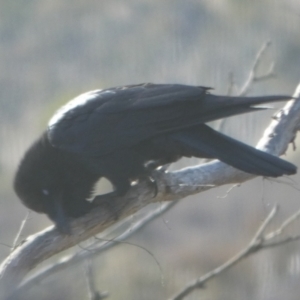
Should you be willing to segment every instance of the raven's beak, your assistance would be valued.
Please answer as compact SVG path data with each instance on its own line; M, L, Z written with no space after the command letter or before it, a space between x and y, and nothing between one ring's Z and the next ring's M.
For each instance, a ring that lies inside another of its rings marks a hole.
M66 215L63 208L62 201L62 195L58 196L56 196L52 203L52 209L50 210L48 215L51 220L55 223L56 227L62 234L71 235L71 229L69 219Z

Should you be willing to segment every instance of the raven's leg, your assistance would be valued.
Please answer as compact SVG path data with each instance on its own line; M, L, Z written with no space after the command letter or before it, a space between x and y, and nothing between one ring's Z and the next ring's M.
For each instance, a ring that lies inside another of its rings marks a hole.
M116 220L119 218L119 209L117 209L117 208L114 203L115 203L116 198L120 197L126 194L130 187L131 186L129 181L128 180L126 185L125 180L120 187L120 182L119 181L118 189L116 189L112 192L101 195L97 195L93 200L92 203L93 207L99 207L99 206L103 207L103 206L107 208L109 212L111 212Z
M105 165L106 161L102 161L102 165L100 171L102 172L102 176L108 179L114 187L114 191L106 194L96 196L92 202L94 206L100 206L104 205L114 214L116 220L119 216L119 212L114 204L116 199L123 196L127 193L131 186L131 181L139 178L139 174L144 174L146 171L140 156L132 151L122 149L119 153L115 153L108 158L107 161L109 165Z

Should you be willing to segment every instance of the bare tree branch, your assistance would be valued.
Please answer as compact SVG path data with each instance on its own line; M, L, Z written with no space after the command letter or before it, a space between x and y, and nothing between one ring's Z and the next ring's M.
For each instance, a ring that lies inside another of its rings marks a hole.
M116 222L115 214L105 207L100 207L95 209L88 214L72 222L72 236L61 235L55 228L51 227L28 238L26 242L18 248L4 261L0 267L0 298L5 299L18 287L28 272L34 268L40 263L48 258L85 240L101 232ZM153 175L157 181L158 191L157 197L153 198L154 192L147 182L143 182L133 187L125 197L116 199L114 205L118 213L119 217L118 221L122 220L150 203L157 202L172 201L183 198L187 196L207 190L213 187L231 183L240 183L255 177L255 176L239 171L223 163L214 161L203 165L184 169L174 172L155 172ZM300 115L300 101L291 100L285 106L272 122L259 143L258 147L272 154L277 155L284 153L289 144L294 138L299 127ZM300 86L299 86L295 96L299 98Z
M36 284L40 283L46 278L52 274L57 272L70 266L79 263L84 259L92 259L104 252L113 247L121 244L122 242L142 229L155 219L161 216L168 211L177 204L176 200L171 202L161 204L160 207L148 214L144 217L139 220L133 225L116 238L109 240L104 240L100 243L97 239L97 243L92 245L86 249L64 258L58 262L47 267L34 274L34 275L25 280L22 284L16 291L13 295L16 297L23 294L27 290ZM126 221L121 223L118 227L122 228Z
M252 67L248 75L248 77L240 92L239 93L240 96L244 96L247 95L250 89L254 82L260 82L275 77L274 68L275 68L275 64L273 61L271 64L268 71L264 74L260 75L258 75L258 69L263 57L267 50L271 45L273 43L270 41L268 41L263 44L261 48L258 52L255 59Z
M288 237L278 241L272 241L276 238L283 233L283 228L292 223L296 221L300 214L300 209L296 214L292 216L288 219L276 230L266 235L264 233L268 226L272 221L278 212L278 206L275 206L263 222L246 248L244 249L220 266L207 273L189 284L170 300L181 300L191 293L195 290L204 287L205 283L236 265L237 263L251 255L263 249L276 246L283 245L287 243L292 241L299 240L299 235L297 239L292 237Z

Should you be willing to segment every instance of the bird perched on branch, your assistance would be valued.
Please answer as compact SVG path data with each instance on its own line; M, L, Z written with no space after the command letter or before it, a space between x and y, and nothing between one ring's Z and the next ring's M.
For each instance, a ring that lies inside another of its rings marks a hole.
M247 145L214 130L204 123L230 116L264 109L257 104L277 101L288 100L289 96L239 97L221 96L210 94L209 89L204 87L173 84L152 84L148 83L93 91L80 95L60 109L51 119L47 129L37 141L28 149L19 166L14 181L15 191L25 205L34 211L47 214L62 232L68 232L68 220L85 214L93 207L93 203L86 200L91 197L95 183L102 177L106 177L112 184L115 190L109 194L112 202L114 196L123 196L129 189L133 180L149 177L154 168L177 161L180 157L216 158L238 169L252 174L270 177L275 177L297 173L293 164Z

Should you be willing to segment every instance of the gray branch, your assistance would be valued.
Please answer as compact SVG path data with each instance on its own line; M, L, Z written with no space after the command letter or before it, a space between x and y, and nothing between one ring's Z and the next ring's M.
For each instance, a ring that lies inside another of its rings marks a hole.
M206 164L184 169L174 172L168 172L160 171L153 174L157 182L158 188L158 195L154 198L153 187L149 186L145 181L133 187L125 197L119 198L114 202L119 217L117 221L114 213L107 207L98 207L86 215L73 221L71 225L73 234L71 236L61 235L53 226L47 229L29 237L25 242L11 253L0 266L0 299L7 299L11 294L22 282L26 275L40 263L56 254L73 246L89 238L98 234L115 223L131 215L142 208L151 203L178 200L193 194L199 193L218 186L234 183L240 183L255 177L255 176L242 172L218 161L213 161ZM285 152L290 142L294 140L297 131L300 123L300 101L290 100L268 127L258 145L259 148L275 155L280 155ZM300 89L300 84L296 91L295 97L299 97Z
M275 77L274 68L275 68L275 64L274 62L269 66L269 70L264 74L260 75L258 75L258 69L261 62L268 48L272 45L272 41L268 41L263 44L261 48L258 52L255 59L252 67L249 73L245 83L243 87L241 89L239 93L240 96L244 96L247 95L250 89L253 85L253 83L258 82L269 79Z
M263 222L248 245L244 249L224 263L211 271L202 276L190 283L185 287L176 295L170 300L183 300L187 296L197 289L204 288L205 283L231 268L242 260L259 251L265 249L289 243L294 241L299 240L300 236L290 237L284 238L280 240L274 241L273 240L278 237L282 234L284 228L294 222L299 218L300 210L295 214L289 218L276 230L266 235L265 232L267 228L270 224L276 215L278 211L278 206L275 206Z
M42 282L46 278L53 274L58 272L68 267L73 266L81 262L85 259L92 259L98 256L105 251L109 250L113 247L121 244L130 237L146 226L151 222L169 210L177 204L176 200L171 202L167 202L161 205L155 210L140 219L133 225L128 229L121 234L115 238L110 240L106 238L102 239L102 237L86 249L76 253L63 258L63 259L40 270L24 280L17 290L13 294L15 298L19 299L24 292L29 289L33 286ZM123 222L119 222L117 229L122 228L126 220ZM106 236L110 235L106 232Z

